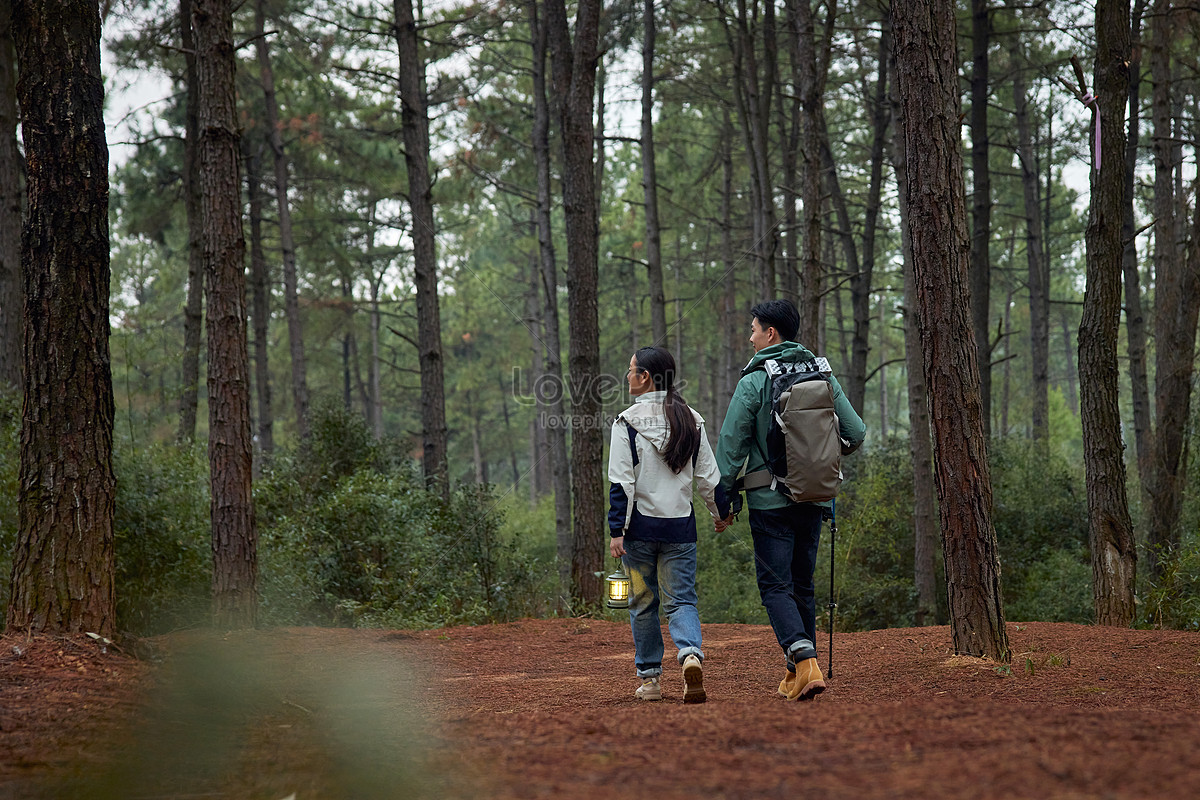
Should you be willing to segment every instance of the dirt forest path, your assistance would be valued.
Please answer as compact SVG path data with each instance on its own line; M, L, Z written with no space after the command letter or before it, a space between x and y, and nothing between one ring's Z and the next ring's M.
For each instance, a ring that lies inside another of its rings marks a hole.
M139 661L74 640L0 638L0 797L135 797L321 798L355 797L588 798L651 797L992 798L1200 798L1200 633L1120 630L1054 623L1008 624L1014 658L1010 668L952 655L948 627L837 634L830 690L809 703L789 703L774 694L783 663L767 626L704 625L706 704L683 705L679 669L668 663L660 703L637 702L628 626L603 620L559 619L414 632L302 628L226 634L182 633L152 641L158 662Z

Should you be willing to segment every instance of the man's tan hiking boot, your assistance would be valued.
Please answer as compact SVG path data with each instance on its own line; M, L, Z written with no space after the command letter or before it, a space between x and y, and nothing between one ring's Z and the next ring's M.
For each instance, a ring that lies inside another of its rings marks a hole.
M683 699L685 703L702 703L706 701L706 692L703 686L703 672L700 659L696 655L692 654L686 657L683 663L684 692Z
M785 672L785 677L780 683L777 692L780 695L786 698L788 697L796 681L796 673L789 670Z
M648 677L642 679L642 685L635 691L635 695L639 700L652 701L658 701L662 699L659 677Z
M795 680L785 693L788 700L809 700L825 690L826 686L822 673L815 658L810 658L799 662L796 666ZM785 688L781 683L780 690Z

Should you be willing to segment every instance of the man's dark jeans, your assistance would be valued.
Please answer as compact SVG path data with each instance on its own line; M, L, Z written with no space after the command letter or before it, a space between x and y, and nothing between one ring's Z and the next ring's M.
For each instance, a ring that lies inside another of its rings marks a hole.
M789 669L802 660L816 657L815 640L816 627L814 573L823 516L823 508L810 502L770 510L751 510L749 516L754 545L757 579L762 602L779 643L787 655Z

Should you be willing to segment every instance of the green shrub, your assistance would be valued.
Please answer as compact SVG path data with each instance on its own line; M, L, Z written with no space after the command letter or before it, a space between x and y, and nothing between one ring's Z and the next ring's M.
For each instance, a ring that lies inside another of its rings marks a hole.
M420 476L405 470L386 474L364 469L340 481L330 493L308 499L261 533L263 609L264 622L294 624L317 623L397 627L426 627L503 620L545 611L545 597L541 583L546 570L535 568L533 559L521 552L512 539L501 533L502 515L489 489L471 486L456 491L449 503L424 488Z
M1016 619L1085 622L1092 621L1091 575L1088 551L1088 522L1082 465L1069 461L1057 447L1043 452L1024 439L994 440L990 451L993 483L993 519L999 545L1002 570L1001 583L1006 608Z
M1091 584L1092 574L1086 549L1073 552L1069 549L1052 550L1044 560L1031 565L1026 572L1023 590L1012 594L1012 599L1006 599L1005 618L1011 621L1043 620L1088 623L1094 619L1094 613ZM1010 596L1010 592L1005 591L1006 598Z
M697 564L697 597L702 623L728 623L767 624L768 620L757 589L752 536L750 532L747 510L740 513L738 521L721 533L713 531L710 514L702 501L697 500L695 506L698 529Z
M844 467L846 478L835 508L839 530L835 544L835 588L838 628L847 630L913 626L916 603L914 580L914 537L912 523L913 497L911 458L907 440L892 438L846 460ZM823 529L815 579L819 611L827 606L829 590L829 525ZM944 616L945 603L944 592L939 592L939 618ZM938 579L939 589L945 581Z
M1194 533L1185 536L1179 549L1172 553L1163 563L1163 574L1156 583L1144 578L1139 597L1144 598L1140 613L1146 623L1152 626L1185 630L1200 630L1200 538Z
M117 478L114 518L116 565L117 624L120 629L146 635L207 621L211 588L210 512L207 456L203 446L157 445L139 450L122 441L115 449L114 466Z

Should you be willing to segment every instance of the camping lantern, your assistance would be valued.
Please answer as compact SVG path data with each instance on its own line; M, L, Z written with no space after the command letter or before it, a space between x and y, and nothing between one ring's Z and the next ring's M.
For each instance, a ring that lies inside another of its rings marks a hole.
M629 607L631 588L631 579L624 571L623 566L619 566L618 570L608 575L605 581L605 589L606 603L609 608L621 609Z

